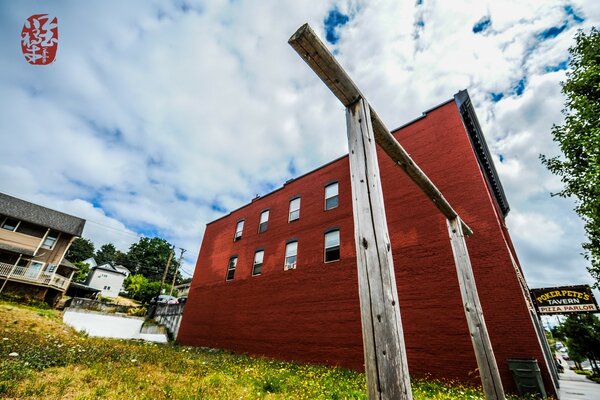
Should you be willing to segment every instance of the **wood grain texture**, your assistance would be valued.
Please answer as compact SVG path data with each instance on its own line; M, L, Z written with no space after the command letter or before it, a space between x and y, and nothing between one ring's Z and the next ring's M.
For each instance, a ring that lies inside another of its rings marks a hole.
M447 220L448 229L457 271L460 289L467 321L482 383L487 400L504 400L505 396L499 372L485 322L475 283L473 272L459 216L456 218Z
M412 396L395 276L389 235L388 231L376 149L369 111L369 104L360 99L346 109L350 168L357 262L359 292L367 384L369 399L392 399L411 400Z

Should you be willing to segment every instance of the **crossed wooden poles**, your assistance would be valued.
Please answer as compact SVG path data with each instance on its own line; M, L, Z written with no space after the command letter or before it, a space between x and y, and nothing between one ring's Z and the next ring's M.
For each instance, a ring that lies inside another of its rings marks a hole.
M504 399L504 393L478 296L472 269L464 237L473 233L431 181L410 157L386 127L355 84L314 32L306 23L289 39L289 43L341 102L346 108L346 114L352 191L359 290L366 377L369 399L412 400L412 395L394 271L390 240L388 232L375 143L396 163L431 200L447 219L447 225L456 266L463 304L485 394L487 399Z

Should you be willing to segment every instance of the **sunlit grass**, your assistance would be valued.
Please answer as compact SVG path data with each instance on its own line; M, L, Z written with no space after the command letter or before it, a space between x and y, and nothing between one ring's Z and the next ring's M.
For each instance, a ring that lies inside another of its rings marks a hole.
M163 345L140 342L93 338L76 332L62 324L60 312L0 302L0 398L63 399L276 399L366 399L364 375L344 369L310 365L302 365L240 355L234 355L222 351L185 347L172 344ZM458 385L427 381L413 382L414 399L485 399L480 390ZM19 356L8 356L16 352Z

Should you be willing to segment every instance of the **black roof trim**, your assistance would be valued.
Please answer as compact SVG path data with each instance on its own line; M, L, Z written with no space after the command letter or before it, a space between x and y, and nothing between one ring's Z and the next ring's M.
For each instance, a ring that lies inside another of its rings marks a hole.
M0 193L0 214L39 225L76 236L81 236L86 220L45 207L8 195L4 193Z
M479 123L473 106L467 90L462 90L453 96L474 150L476 154L479 164L494 195L494 197L502 213L503 217L506 217L510 209L502 184L500 180L484 136Z

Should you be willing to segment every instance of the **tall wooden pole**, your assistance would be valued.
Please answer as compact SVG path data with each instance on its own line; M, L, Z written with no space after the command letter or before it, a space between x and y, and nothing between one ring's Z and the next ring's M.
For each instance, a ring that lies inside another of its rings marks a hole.
M362 331L368 394L370 399L411 400L412 395L398 299L390 240L388 232L376 150L376 146L371 123L370 108L366 101L360 99L346 108L347 126L355 234L359 291L361 309Z
M500 376L491 343L488 334L477 290L470 260L459 217L447 220L450 239L456 266L458 279L466 317L474 350L485 395L488 400L497 400L505 398Z
M174 245L173 248L170 249L168 260L164 270L163 276L161 282L159 293L159 295L162 294L163 287L165 282L168 271L170 267L171 262L173 255Z

